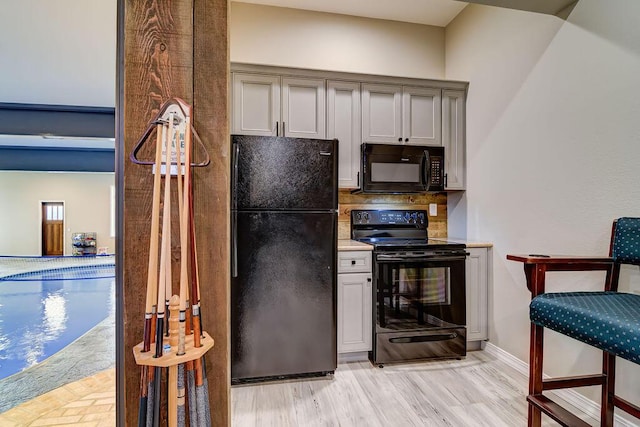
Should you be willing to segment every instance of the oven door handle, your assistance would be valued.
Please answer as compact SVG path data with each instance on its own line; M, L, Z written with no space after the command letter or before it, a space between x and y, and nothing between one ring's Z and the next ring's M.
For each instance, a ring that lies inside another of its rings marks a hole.
M427 335L408 336L392 338L388 339L390 343L398 344L411 343L427 342L438 341L443 341L450 340L458 338L458 334L454 332L450 333Z
M416 255L418 256L404 255L400 256L379 254L376 256L376 260L381 262L390 261L397 261L401 262L403 261L415 263L416 262L448 261L457 261L466 259L466 255L444 256L439 255L435 256Z

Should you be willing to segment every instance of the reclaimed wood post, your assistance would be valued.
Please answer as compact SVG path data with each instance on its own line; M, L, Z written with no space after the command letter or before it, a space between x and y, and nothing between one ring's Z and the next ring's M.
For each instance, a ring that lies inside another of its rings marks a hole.
M122 278L119 290L122 310L118 320L122 338L118 344L123 350L123 359L117 369L122 370L118 411L124 412L120 418L127 426L137 424L140 373L131 351L143 334L146 280L145 274L149 253L149 220L151 216L153 177L149 168L131 164L127 158L136 141L164 102L171 97L180 97L193 106L193 124L211 158L211 166L204 168L196 168L193 173L194 213L196 223L200 276L203 326L216 341L215 347L206 354L212 426L230 426L228 337L229 331L228 301L229 265L229 135L227 110L229 73L228 36L228 0L119 0L118 81L117 107L119 135L116 171L121 175L116 178L122 203L122 222L119 247ZM179 253L179 228L173 227L171 253L177 282ZM175 209L173 223L179 223Z

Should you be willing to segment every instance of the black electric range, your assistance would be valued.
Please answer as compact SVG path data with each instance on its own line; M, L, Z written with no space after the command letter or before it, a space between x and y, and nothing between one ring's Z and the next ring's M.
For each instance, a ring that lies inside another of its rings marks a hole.
M352 210L351 215L351 239L373 245L373 314L374 318L373 347L369 355L372 362L381 366L385 363L436 358L459 358L466 355L466 315L465 276L466 248L464 244L428 238L428 216L425 210Z

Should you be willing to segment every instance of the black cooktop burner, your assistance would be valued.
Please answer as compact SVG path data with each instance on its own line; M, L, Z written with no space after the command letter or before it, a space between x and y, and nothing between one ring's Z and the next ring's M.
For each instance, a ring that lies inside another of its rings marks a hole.
M375 249L388 251L395 250L419 250L423 249L427 250L448 249L464 249L466 245L459 243L455 243L442 240L406 239L388 239L382 240L362 238L358 240L364 243L374 245Z
M374 245L377 251L382 250L387 251L410 250L465 249L465 244L455 243L444 240L428 239L428 217L426 211L422 210L352 210L351 215L351 237L355 240Z

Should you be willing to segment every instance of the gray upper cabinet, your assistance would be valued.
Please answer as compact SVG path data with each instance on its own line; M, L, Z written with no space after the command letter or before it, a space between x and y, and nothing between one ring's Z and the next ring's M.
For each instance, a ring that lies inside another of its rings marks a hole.
M338 186L342 188L356 188L359 184L361 127L360 96L360 82L327 81L327 138L339 140Z
M460 190L465 189L466 181L465 173L466 169L465 114L465 92L461 90L443 90L442 95L442 144L445 148L445 170L446 176L445 181L446 185L445 188L449 190Z
M302 138L325 138L326 130L325 79L282 78L282 127L284 136Z
M246 73L234 72L233 77L233 95L232 134L275 136L281 135L302 138L324 138L326 133L325 81L321 79L289 78L275 75Z
M359 188L361 143L377 143L440 146L445 147L445 189L454 191L466 189L466 156L465 125L466 82L403 78L246 64L232 64L232 92L231 129L233 134L339 139L338 184L340 188Z
M433 145L437 146L441 145L441 106L440 89L413 87L403 87L403 140L406 144L426 145Z
M441 90L436 88L414 87L397 85L363 84L362 102L363 142L427 145L441 145Z
M233 95L232 134L275 136L278 130L281 119L280 96L281 92L279 76L255 74L233 73Z
M374 84L362 84L362 123L363 127L362 142L379 143L402 143L402 86Z

